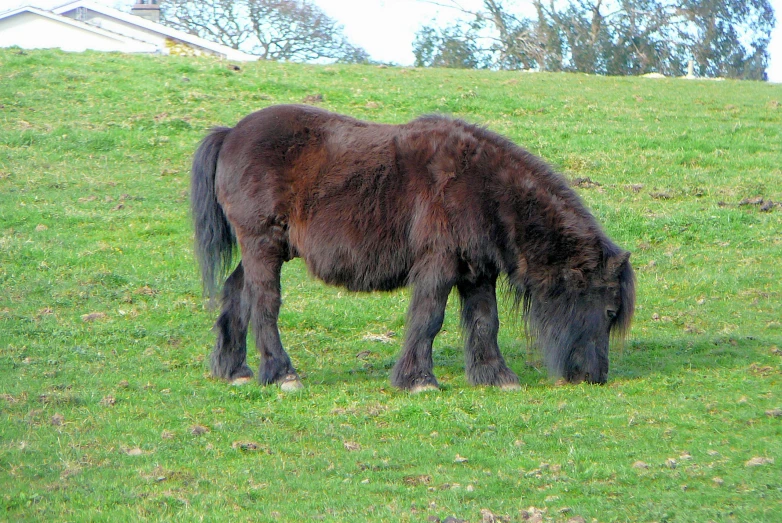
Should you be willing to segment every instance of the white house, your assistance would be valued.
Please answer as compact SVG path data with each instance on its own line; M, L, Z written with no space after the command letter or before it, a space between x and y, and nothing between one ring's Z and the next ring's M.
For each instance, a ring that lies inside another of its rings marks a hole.
M70 2L49 11L29 6L0 13L0 47L16 46L27 49L46 48L59 48L66 51L80 52L85 50L110 51L129 53L176 54L187 55L211 55L235 61L254 61L257 57L154 22L160 13L157 1L138 1L131 14L85 0Z

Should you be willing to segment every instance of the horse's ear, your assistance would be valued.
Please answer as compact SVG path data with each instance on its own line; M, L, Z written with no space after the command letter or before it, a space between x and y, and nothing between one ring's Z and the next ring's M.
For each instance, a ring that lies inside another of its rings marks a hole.
M613 278L618 277L625 263L629 260L631 253L628 251L623 251L607 259L606 267L606 273L609 277Z

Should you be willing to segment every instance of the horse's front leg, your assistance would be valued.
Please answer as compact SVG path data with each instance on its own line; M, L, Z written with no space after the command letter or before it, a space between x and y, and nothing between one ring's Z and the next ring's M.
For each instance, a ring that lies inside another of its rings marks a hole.
M262 236L240 239L245 276L244 298L251 306L251 323L257 348L261 357L258 380L264 385L275 383L279 384L282 390L288 391L300 389L302 385L288 355L282 345L278 328L278 318L281 302L280 276L284 249L276 240Z
M453 283L445 283L435 278L431 278L432 281L418 281L414 286L407 319L405 340L402 353L391 374L391 385L414 392L439 389L438 383L433 372L432 345L435 337L442 327L447 300Z
M474 385L485 385L498 386L504 389L519 389L518 377L507 366L499 349L497 339L499 327L499 321L496 297L496 277L484 276L475 281L462 280L456 284L462 303L462 323L465 339L465 369L468 381Z

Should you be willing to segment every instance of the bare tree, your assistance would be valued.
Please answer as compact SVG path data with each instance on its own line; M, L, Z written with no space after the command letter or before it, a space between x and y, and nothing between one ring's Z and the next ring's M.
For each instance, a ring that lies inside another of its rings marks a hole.
M444 28L423 27L417 32L413 45L416 67L437 67L474 69L486 67L491 64L480 62L482 55L477 46L477 41L474 35L469 34L473 27L460 24L455 24Z
M255 42L253 52L265 59L280 60L315 60L325 58L354 62L359 61L367 61L368 57L365 51L352 45L342 33L342 26L325 14L321 9L311 2L300 0L248 0L247 4Z
M247 19L244 2L238 2L231 0L211 0L207 1L187 0L168 0L161 5L161 22L166 25L236 49L241 49L252 35L250 24Z
M162 22L167 25L231 47L249 52L270 60L301 61L327 60L347 62L367 62L370 56L361 48L351 44L344 34L342 26L328 16L310 0L169 0L162 5Z
M541 50L536 29L528 19L517 17L504 8L501 2L496 0L483 0L483 9L471 10L463 7L458 0L422 0L428 3L457 10L470 20L462 24L457 23L440 30L431 26L424 26L417 35L414 50L417 65L424 65L458 67L458 63L469 64L477 64L481 67L505 69L529 68L536 64ZM418 49L432 49L431 53L421 53ZM427 62L423 55L432 57ZM441 53L435 48L441 46ZM456 59L447 60L448 56Z
M497 35L492 37L493 43L491 49L496 53L495 63L497 67L504 69L530 68L537 63L542 51L536 28L528 18L519 18L503 8L502 4L494 0L484 0L485 12L485 17L495 28Z

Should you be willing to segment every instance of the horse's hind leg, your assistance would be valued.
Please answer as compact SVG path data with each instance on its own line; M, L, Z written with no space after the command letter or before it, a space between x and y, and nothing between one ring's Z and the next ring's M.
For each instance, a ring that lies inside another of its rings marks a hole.
M392 372L391 382L394 386L414 392L438 389L438 384L433 372L432 346L434 338L439 332L443 324L445 309L452 284L419 282L414 287L408 313L404 346L402 353Z
M496 277L483 277L474 282L463 280L457 283L462 303L462 323L465 335L465 368L468 381L474 385L484 385L499 386L505 389L519 388L518 378L507 366L498 347L497 338L499 323L495 289Z
M226 281L223 288L221 313L214 326L217 336L216 344L210 358L210 366L212 375L238 384L248 381L252 378L253 372L246 364L246 342L250 309L242 301L242 292L244 284L244 272L241 262Z
M280 275L283 261L282 246L270 238L264 236L240 240L242 251L242 261L245 270L244 299L251 304L251 323L255 338L256 345L261 357L259 372L259 381L264 385L278 382L282 389L287 391L299 389L302 385L288 355L282 345L278 328L278 318L281 302Z

